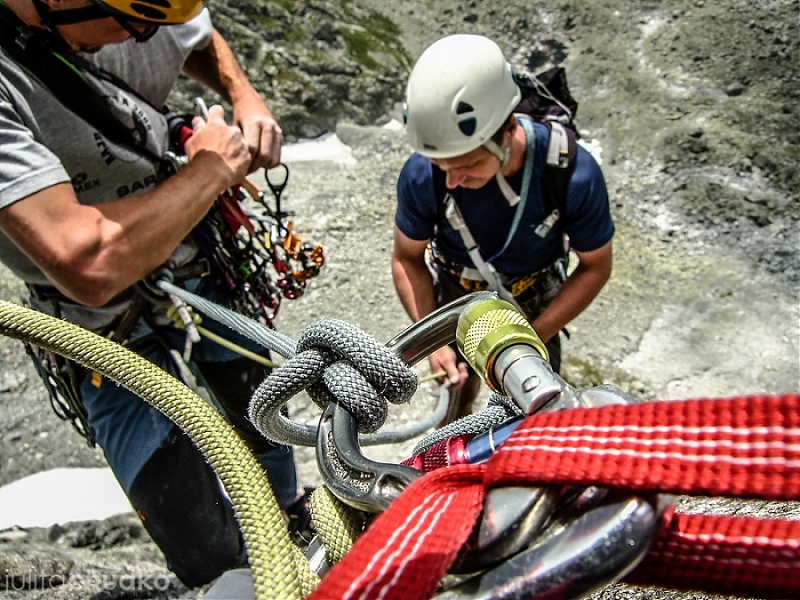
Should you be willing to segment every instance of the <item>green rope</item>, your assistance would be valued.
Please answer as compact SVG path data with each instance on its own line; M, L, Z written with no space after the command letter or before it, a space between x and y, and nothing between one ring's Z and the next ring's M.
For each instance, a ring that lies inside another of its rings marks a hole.
M181 382L156 365L118 344L73 324L11 302L0 300L0 333L54 352L74 361L114 381L142 398L163 413L189 435L218 475L233 505L247 548L257 600L277 597L300 600L317 586L319 579L311 570L300 550L292 541L281 512L263 469L241 439L222 416Z
M342 502L331 493L327 487L321 486L315 489L311 497L311 508L312 518L318 534L325 548L329 562L334 565L348 552L363 531L367 517L366 513L358 510Z

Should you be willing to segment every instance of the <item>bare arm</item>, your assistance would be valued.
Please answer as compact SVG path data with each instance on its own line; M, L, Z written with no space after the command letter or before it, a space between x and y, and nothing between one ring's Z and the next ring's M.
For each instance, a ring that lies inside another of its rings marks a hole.
M95 306L103 305L126 288L140 280L164 262L181 241L204 216L220 192L241 180L245 173L250 157L239 129L225 124L222 107L212 106L208 123L195 119L195 132L186 145L190 163L178 173L147 193L138 196L91 206L80 205L70 184L59 184L45 189L0 210L0 230L19 246L63 293L77 302Z
M395 226L393 235L394 241L391 262L393 281L399 298L407 313L415 323L436 309L436 300L433 279L424 261L424 253L428 242L413 240L406 236ZM432 353L429 357L431 372L435 373L444 370L454 389L465 382L468 374L465 362L457 366L455 353L448 345Z
M612 241L596 250L588 252L576 252L580 262L571 275L567 278L557 296L541 315L531 322L532 327L543 341L547 342L572 320L580 314L594 299L608 280L612 269Z
M391 262L393 281L399 298L409 317L415 322L434 311L436 307L433 279L424 261L424 253L428 242L413 240L406 236L395 226L393 235L394 241Z
M279 165L283 137L282 130L258 93L247 78L230 48L218 31L214 30L211 41L206 48L192 52L184 63L183 71L187 75L215 91L233 106L233 123L242 129L253 159L247 172L252 172L262 167L269 168Z

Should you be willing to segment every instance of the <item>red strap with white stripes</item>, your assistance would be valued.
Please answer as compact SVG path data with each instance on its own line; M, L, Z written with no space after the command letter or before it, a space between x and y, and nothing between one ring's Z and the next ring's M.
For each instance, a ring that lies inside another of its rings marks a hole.
M525 420L486 465L465 465L432 471L412 484L375 522L325 578L310 598L385 599L408 600L430 598L478 519L486 490L499 485L588 485L651 492L788 500L800 500L800 395L793 395L648 403L537 414ZM649 554L625 580L636 584L769 598L800 598L800 521L674 514L668 511L657 532Z

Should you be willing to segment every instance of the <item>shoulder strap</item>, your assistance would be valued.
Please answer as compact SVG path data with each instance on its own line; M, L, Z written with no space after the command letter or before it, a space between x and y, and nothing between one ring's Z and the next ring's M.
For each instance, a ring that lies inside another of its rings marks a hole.
M466 224L455 201L452 196L447 195L445 200L446 216L451 225L458 231L462 238L468 253L476 268L486 282L489 288L497 293L499 297L509 302L522 313L521 308L510 291L503 286L502 280L493 265L483 259L478 246Z
M446 184L446 176L443 170L431 163L434 191L437 204L437 222L440 222L445 216L447 191Z
M575 167L577 148L576 134L571 129L556 121L544 121L550 132L546 163L543 172L542 189L543 197L547 211L547 218L536 228L535 233L541 237L545 237L555 225L563 226L563 218L566 213L566 202L569 182Z

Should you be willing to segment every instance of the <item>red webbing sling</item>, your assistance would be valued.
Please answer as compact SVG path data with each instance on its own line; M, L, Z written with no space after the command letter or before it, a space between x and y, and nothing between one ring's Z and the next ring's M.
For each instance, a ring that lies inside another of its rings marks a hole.
M506 485L593 485L634 491L792 501L800 499L800 394L648 403L536 414L526 419L485 465L460 465L430 472L412 484L367 530L341 562L335 565L310 598L381 599L409 600L430 598L478 519L487 488ZM646 557L623 581L633 584L766 598L800 598L800 521L679 514L666 511Z

